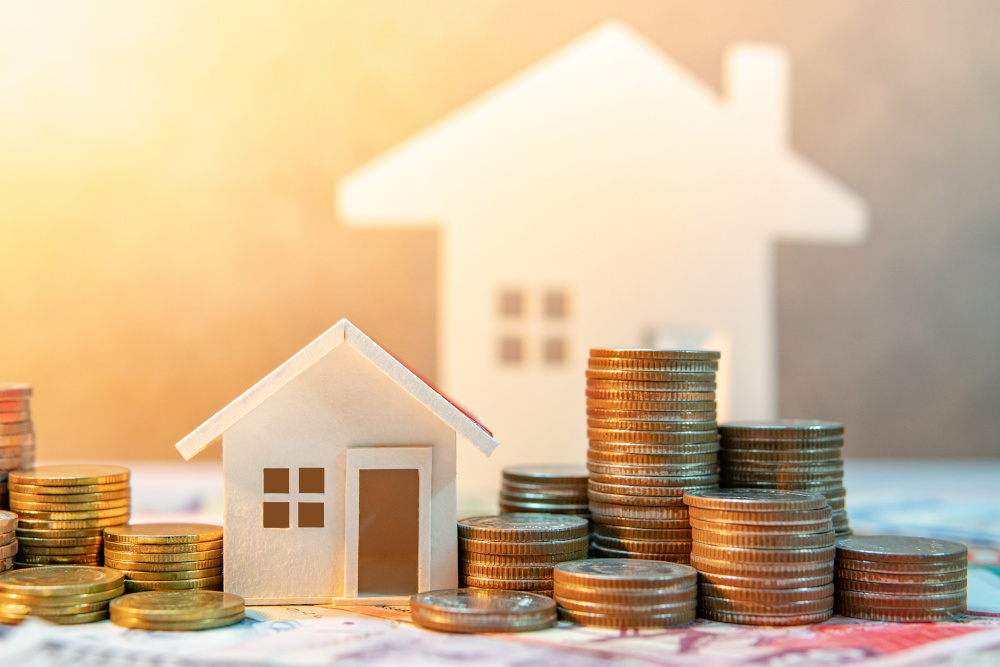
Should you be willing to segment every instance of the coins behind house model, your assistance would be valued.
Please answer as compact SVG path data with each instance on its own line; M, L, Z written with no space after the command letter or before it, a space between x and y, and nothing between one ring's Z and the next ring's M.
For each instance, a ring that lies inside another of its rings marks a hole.
M245 606L243 597L219 591L193 590L151 591L127 594L112 601L109 608L112 623L129 628L157 631L184 631L213 629L238 623L244 618Z
M755 489L719 489L688 493L683 497L690 510L693 541L691 565L699 571L698 615L711 620L752 625L797 625L824 621L832 616L834 601L834 533L831 510L821 494Z
M108 618L108 603L124 593L123 577L120 573L102 567L68 566L64 567L44 567L0 573L0 623L18 623L27 617L38 617L54 623L65 624L87 623Z
M8 476L10 471L33 467L35 458L35 439L30 408L30 400L33 392L31 386L22 384L0 383L0 509L9 509Z
M463 633L490 632L513 632L538 630L550 627L556 623L556 605L551 599L530 592L466 588L432 591L411 596L410 611L413 621L420 626L439 631Z
M594 533L591 555L606 558L630 558L688 563L691 549L691 535L687 509L681 498L687 490L715 488L719 482L717 456L718 446L715 394L719 352L627 349L592 349L587 372L587 392L589 496Z
M696 570L686 565L664 562L630 559L592 559L557 564L554 570L554 597L561 618L585 625L620 628L669 627L690 623L695 619L697 603Z
M571 514L589 518L587 487L588 472L585 466L558 464L530 464L507 467L503 469L499 504L501 513L515 513L534 512L560 514Z
M954 542L916 537L884 536L854 537L838 539L836 551L836 612L841 615L870 620L900 622L928 622L946 620L962 615L966 611L968 554L966 546Z
M93 464L67 464L33 468L10 473L10 505L19 518L17 527L18 547L16 565L20 567L35 567L51 565L101 565L102 535L104 528L128 523L130 510L129 469L120 466Z
M122 572L125 577L126 592L199 589L208 590L221 590L223 582L223 530L221 526L186 523L148 523L122 526L106 529L104 536L104 565Z
M588 545L588 521L578 516L537 513L512 513L503 515L468 518L458 522L459 548L459 580L461 586L491 589L533 592L548 595L552 593L552 570L555 563L586 558Z
M833 522L838 537L851 534L845 506L846 494L843 479L844 468L841 454L844 441L844 429L841 423L815 420L776 420L731 422L720 425L720 470L721 486L725 488L761 488L823 493L833 511Z

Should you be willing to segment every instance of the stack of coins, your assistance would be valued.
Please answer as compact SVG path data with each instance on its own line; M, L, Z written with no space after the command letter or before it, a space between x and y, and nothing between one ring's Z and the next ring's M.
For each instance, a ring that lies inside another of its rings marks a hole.
M594 530L592 553L595 557L648 559L688 563L691 546L690 528L682 498L684 491L717 487L719 481L717 465L718 440L715 394L719 352L621 349L592 349L587 372L587 389L589 497Z
M843 477L844 467L841 453L844 442L844 427L840 423L815 420L733 421L719 426L721 486L725 488L759 488L823 493L833 511L833 521L838 537L851 534L845 506L846 494Z
M106 529L104 536L104 561L106 566L124 573L126 592L194 589L221 590L223 582L223 528L215 525L180 523L150 523L148 524L128 525Z
M28 617L38 617L54 623L65 624L76 624L98 621L108 618L108 602L122 595L124 591L122 574L106 568L79 566L41 567L28 570L15 570L0 574L0 622L9 624L18 623Z
M500 510L502 514L532 512L560 514L571 514L589 518L587 487L588 472L585 466L557 464L535 464L512 466L503 469L500 499Z
M14 565L14 557L17 552L18 546L16 536L17 515L11 512L0 510L0 572L13 569Z
M699 615L710 620L751 625L797 625L824 621L832 617L834 602L833 570L835 550L830 509L823 495L758 489L721 489L686 494L684 500L690 507L693 538L691 563L699 572Z
M35 439L30 410L30 399L33 393L30 385L2 383L0 387L0 509L8 509L8 475L10 471L33 467L35 458Z
M91 464L69 464L38 467L10 473L10 508L19 515L17 534L19 546L16 561L17 567L34 567L52 565L101 565L102 529L127 523L130 511L129 469L120 466Z
M966 546L953 542L915 537L885 536L853 537L838 539L836 554L836 612L841 615L870 620L898 622L929 622L947 620L963 614L966 608L968 554Z
M526 592L466 588L432 591L411 596L410 611L412 620L418 625L432 630L461 633L504 632L517 632L539 630L554 626L557 617L555 603L547 597Z
M577 516L536 513L513 513L501 515L469 518L458 522L459 546L459 578L461 586L469 587L534 592L551 596L553 567L555 563L586 558L588 545L588 522Z
M561 618L584 625L622 628L669 627L690 623L695 619L697 602L696 570L686 565L635 559L597 559L559 563L554 570L554 598Z
M219 591L191 590L151 591L128 594L114 600L110 606L111 622L122 627L155 631L186 631L211 629L236 624L243 620L245 612L245 602L242 597Z

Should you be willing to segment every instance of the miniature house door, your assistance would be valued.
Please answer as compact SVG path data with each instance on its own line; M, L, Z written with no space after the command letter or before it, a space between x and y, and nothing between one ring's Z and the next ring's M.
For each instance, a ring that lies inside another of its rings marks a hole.
M347 449L345 515L345 570L344 593L345 597L383 597L409 595L430 589L430 516L432 447L427 446L380 446Z

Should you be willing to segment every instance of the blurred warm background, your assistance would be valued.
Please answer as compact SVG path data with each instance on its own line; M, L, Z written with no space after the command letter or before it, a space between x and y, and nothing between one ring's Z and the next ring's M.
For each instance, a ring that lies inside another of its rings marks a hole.
M366 230L342 227L334 213L334 187L342 176L609 17L625 20L715 89L719 86L722 50L736 40L762 40L784 45L792 57L792 144L802 154L865 198L871 210L871 234L862 246L782 246L777 254L781 414L839 419L848 425L848 455L888 457L996 457L1000 417L1000 49L996 36L1000 5L986 1L931 2L818 0L675 2L522 1L208 2L1 2L0 16L0 380L30 382L40 459L179 459L171 445L345 315L425 377L435 378L436 231Z

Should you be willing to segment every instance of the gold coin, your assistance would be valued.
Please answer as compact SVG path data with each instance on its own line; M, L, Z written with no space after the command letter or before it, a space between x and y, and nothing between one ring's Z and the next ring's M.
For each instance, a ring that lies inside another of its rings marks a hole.
M636 503L610 502L603 502L597 497L591 497L590 508L594 522L614 523L627 519L651 521L673 520L686 522L680 526L686 525L688 517L688 509L686 505L673 503L669 505L664 504L659 506L640 506ZM628 501L629 497L617 496L611 496L616 499L622 498ZM664 502L671 499L663 497ZM619 523L617 525L629 525Z
M825 600L834 596L834 586L832 582L817 586L790 588L767 588L736 586L725 584L718 584L701 579L698 586L699 595L734 601L745 601L762 604L789 604L814 600Z
M130 560L123 560L112 558L105 552L105 565L116 570L135 570L151 572L183 571L192 569L192 565L196 562L198 568L222 567L224 560L220 557L198 561L172 562L149 562Z
M692 544L692 554L708 559L758 563L763 562L787 563L798 562L833 562L835 551L834 547L819 547L770 549L743 547L725 547L707 544L695 540Z
M554 563L538 565L502 565L487 563L464 562L459 561L459 574L496 579L526 579L531 580L536 579L547 580L551 583Z
M122 492L130 492L129 481L104 484L84 484L60 486L46 486L39 484L19 483L11 481L9 485L11 492L32 496L40 495L45 496L60 496L69 495L117 493Z
M170 621L192 621L225 618L244 612L245 602L240 596L227 593L211 591L188 590L186 591L163 591L136 593L118 599L111 603L110 608L113 617L127 617L135 619Z
M560 608L571 611L624 616L656 616L666 614L673 614L690 613L696 611L696 596L695 592L690 592L686 599L680 601L648 604L642 604L630 601L616 602L606 602L584 601L571 598L556 596L555 599Z
M38 607L24 604L12 603L0 601L0 614L9 616L16 615L26 616L31 615L44 618L52 616L81 614L94 612L108 609L108 601L86 604L70 604L58 606L53 605Z
M621 628L648 628L673 627L688 624L694 621L696 617L696 611L692 609L676 613L658 614L641 614L628 616L620 614L604 614L578 611L561 608L558 613L560 618L577 624L598 627Z
M512 565L516 566L553 564L559 562L581 559L587 557L587 548L576 551L565 553L517 555L510 555L467 552L460 552L460 558L462 563L475 563L481 565Z
M638 540L609 538L599 535L595 535L592 543L606 548L633 553L651 553L658 554L667 553L690 554L693 543L689 540Z
M509 590L531 591L552 589L552 580L524 579L497 579L467 575L460 575L460 585L464 587Z
M765 526L769 525L782 526L803 526L817 522L832 520L832 512L829 507L813 510L794 510L738 511L707 509L690 506L690 518L721 524L720 528L730 528L734 530L740 530L744 526Z
M97 567L78 567L70 566L41 568L30 570L16 570L0 574L0 592L18 595L49 596L63 596L95 593L120 587L125 579L121 573L109 568Z
M574 516L560 515L530 514L526 513L466 518L458 522L458 533L461 539L483 540L497 542L531 542L542 543L571 540L587 537L588 527L586 520Z
M51 615L39 616L50 622L58 624L79 624L100 621L108 618L108 613L106 609L100 611L83 614L55 615ZM0 614L0 623L13 624L22 622L27 616L15 614Z
M194 523L148 523L146 524L131 524L104 531L106 542L141 544L164 544L191 543L222 540L224 529L220 526Z
M692 539L707 544L711 544L726 547L730 546L737 547L773 549L817 547L829 547L834 545L835 535L832 529L822 533L801 534L793 535L773 535L762 533L741 533L717 530L703 530L695 528L692 533Z
M139 581L127 580L125 584L126 592L151 591L197 589L213 590L223 585L223 576L216 576L214 577L202 578L186 580L166 581Z
M0 602L11 604L19 604L34 607L61 607L67 604L90 604L105 603L124 594L124 582L116 588L95 593L51 596L42 596L27 594L0 593Z
M48 503L61 504L99 502L118 500L129 500L131 491L127 488L119 491L89 493L67 494L39 494L16 492L11 499L16 498L18 503Z
M590 549L594 558L602 558L624 559L628 558L643 560L649 560L664 561L679 564L689 564L690 560L690 556L685 553L643 553L629 552L605 547L599 544L593 544Z
M644 348L591 348L589 353L591 358L603 358L608 357L626 359L647 359L680 360L684 359L695 360L718 360L722 352L705 350L675 350Z
M140 581L166 581L196 579L219 576L223 574L223 567L214 567L212 568L195 568L190 570L170 571L163 571L155 572L136 570L119 570L127 576L127 580Z
M459 538L459 551L506 555L522 555L568 553L575 552L586 548L588 544L587 536L578 539L525 542L515 542L484 540L476 540L465 538Z
M755 600L731 599L706 595L703 591L699 591L698 606L699 611L709 610L733 613L778 615L793 614L807 614L820 613L833 609L834 599L832 594L822 598L816 599L795 600L788 602L781 602L766 600Z
M554 571L554 579L562 584L597 589L640 589L689 588L695 585L697 577L696 569L686 566L667 563L647 562L628 559L603 560L589 559L557 565Z
M0 424L0 435L4 436L29 434L32 433L32 424L31 420L24 421L7 424Z
M652 605L688 602L694 603L697 596L697 586L692 583L682 587L634 589L620 588L592 588L553 581L554 596L558 603L562 599L608 604ZM661 561L630 559L630 563L643 563L663 565L682 565Z
M121 525L128 521L128 513L119 516L100 518L94 518L78 520L50 520L20 519L19 524L19 530L23 528L29 530L48 530L52 531L86 529L91 528L102 528Z
M242 611L231 615L215 618L185 621L149 620L125 616L113 617L111 622L122 627L152 631L195 631L219 628L240 623L244 618L244 612ZM216 592L214 591L202 591L206 592Z
M621 493L606 493L597 489L592 486L589 495L591 502L591 510L594 514L599 513L593 508L599 504L608 504L631 507L644 506L660 508L677 508L684 507L682 495L687 489L683 486L679 489L664 489L668 491L675 491L673 495L632 495ZM714 486L704 488L716 488Z
M64 511L43 511L18 509L19 521L27 523L43 521L48 522L58 522L63 521L76 522L97 519L109 519L129 516L130 510L128 504L124 506L107 509L95 509Z
M18 496L16 500L12 498L10 502L11 509L20 514L26 512L32 512L51 513L55 512L64 513L90 512L104 510L109 510L129 507L130 501L129 497L113 500L107 500L80 502L23 502Z
M870 607L854 607L842 605L838 605L835 612L840 615L860 619L885 622L897 622L926 623L944 621L960 618L965 612L965 607L960 605L955 607L927 610L877 609Z
M109 542L104 543L105 551L113 554L130 555L138 556L144 554L170 554L214 551L221 550L223 546L223 540L215 540L204 542L168 544L162 545L158 544L152 545ZM137 561L143 558L136 558Z
M128 481L130 473L129 469L119 466L99 464L65 464L42 466L27 470L12 472L9 478L11 484L51 486L70 486L93 485L123 483Z
M53 547L44 547L29 545L22 542L19 549L14 550L21 555L50 556L76 556L88 554L100 554L102 550L100 546ZM0 554L2 554L2 549L0 549Z
M133 553L105 549L106 557L117 562L127 563L134 562L153 564L184 563L195 563L222 558L222 548L209 551L166 553Z
M0 560L4 560L13 557L18 551L19 546L16 541L15 541L0 546Z
M23 553L19 553L16 557L16 565L39 565L46 566L69 565L76 565L101 566L101 558L99 553L71 555L36 555Z
M48 529L29 529L22 526L18 526L16 533L18 539L32 539L47 540L57 539L62 540L77 539L96 538L101 539L103 532L103 528L98 527L92 528L84 528L68 530Z
M777 626L801 625L819 623L830 619L833 614L833 609L826 610L814 613L766 614L736 613L698 607L698 617L719 622L731 624Z
M6 534L14 531L17 525L18 516L15 513L3 510L0 510L0 533Z
M98 535L88 537L46 538L18 536L18 541L22 546L31 547L43 547L47 548L56 547L81 547L88 546L100 548L103 543L102 537Z

